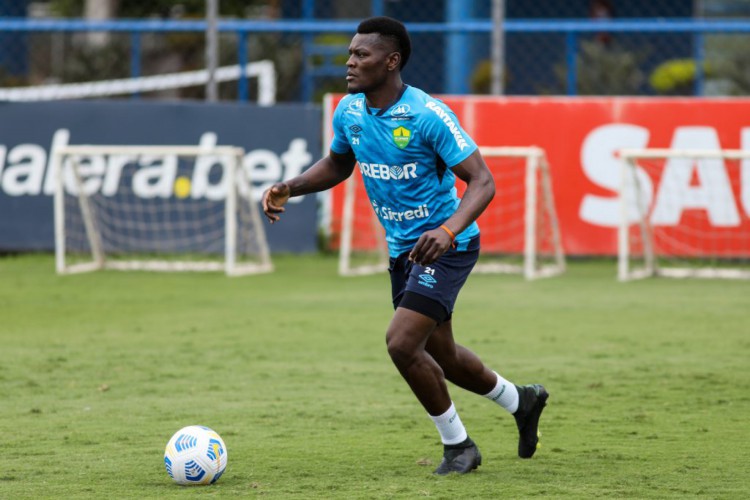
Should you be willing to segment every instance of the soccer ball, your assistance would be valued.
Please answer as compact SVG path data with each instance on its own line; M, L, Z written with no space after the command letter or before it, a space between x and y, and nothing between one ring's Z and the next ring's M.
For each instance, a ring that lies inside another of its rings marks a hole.
M227 449L221 437L210 428L202 426L189 426L181 429L174 434L166 445L164 460L167 473L179 485L202 485L214 483L219 479L225 470L227 463Z

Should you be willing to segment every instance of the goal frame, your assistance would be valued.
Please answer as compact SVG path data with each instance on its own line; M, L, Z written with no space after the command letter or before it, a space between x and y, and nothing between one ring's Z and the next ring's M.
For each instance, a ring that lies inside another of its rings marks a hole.
M646 207L645 213L641 210L644 204L639 196L641 192L637 187L637 159L656 159L683 158L710 159L750 160L750 151L735 149L698 149L634 148L619 150L618 155L620 159L620 188L619 192L620 212L620 219L618 227L618 280L624 282L651 277L721 279L750 279L750 270L710 267L699 268L667 267L659 264L656 253L652 227L647 217L650 207ZM628 198L629 192L628 186L633 186L635 191L633 207L638 211L636 224L638 224L643 247L643 265L635 268L631 263L630 241L629 202Z
M191 146L169 145L130 146L116 145L69 145L55 148L51 155L51 167L55 180L54 205L54 225L56 270L58 274L73 274L106 269L129 271L181 272L188 271L224 271L228 277L271 272L273 267L265 232L251 185L249 173L242 167L244 148L231 146ZM94 155L170 155L199 157L203 154L230 159L226 173L227 195L224 201L224 249L223 262L194 260L189 261L152 259L140 260L109 260L105 254L89 199L82 188L83 182L77 167L77 156ZM72 264L67 262L66 255L64 164L64 157L70 158L73 175L78 191L76 195L91 253L91 261ZM240 201L238 181L247 185L247 201L259 251L258 262L237 262L237 235L238 229L236 215Z
M479 147L481 155L511 158L526 158L525 167L524 234L523 265L515 265L503 263L479 262L473 270L478 273L488 273L521 274L528 280L556 276L565 272L566 265L558 219L555 209L549 163L544 149L534 146L528 147ZM346 180L342 218L342 226L339 257L339 275L344 276L358 276L384 272L388 266L388 258L385 242L382 237L377 238L379 263L352 267L350 258L352 249L353 232L352 232L357 181L356 174ZM543 195L543 209L548 217L551 225L553 250L553 263L541 266L537 264L536 222L538 217L537 208L537 195L540 178ZM380 229L380 224L373 213L374 226Z

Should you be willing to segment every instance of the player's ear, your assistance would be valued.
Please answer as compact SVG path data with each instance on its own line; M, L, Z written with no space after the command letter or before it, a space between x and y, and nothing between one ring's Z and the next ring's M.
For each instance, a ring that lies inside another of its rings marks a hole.
M393 52L388 55L387 66L388 71L392 71L396 70L400 68L401 58L401 54L398 52Z

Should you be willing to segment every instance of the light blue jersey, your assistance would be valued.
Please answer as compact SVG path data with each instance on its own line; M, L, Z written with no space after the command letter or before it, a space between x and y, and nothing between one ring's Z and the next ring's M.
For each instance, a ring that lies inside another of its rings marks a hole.
M477 146L460 126L455 115L445 104L414 87L406 86L400 98L387 109L369 109L363 93L346 95L338 104L333 117L334 137L330 148L333 152L343 154L353 150L372 206L385 229L390 256L395 257L411 249L423 232L437 228L455 212L459 204L452 167L462 162L476 150ZM457 250L465 249L471 239L480 233L475 221L456 237Z

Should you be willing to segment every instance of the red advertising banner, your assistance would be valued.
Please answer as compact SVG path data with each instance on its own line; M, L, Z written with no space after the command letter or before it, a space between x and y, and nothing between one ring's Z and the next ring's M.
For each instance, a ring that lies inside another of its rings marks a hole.
M538 146L545 150L550 163L555 203L565 252L572 255L617 255L617 232L621 211L618 197L621 175L617 150L628 148L712 149L750 149L750 99L713 98L543 98L503 98L468 96L450 96L442 99L456 114L467 133L481 146ZM744 240L750 232L750 160L741 160L715 178L727 183L723 190L725 196L717 200L701 196L700 182L705 182L697 165L684 185L689 202L667 209L652 222L666 226L688 224L696 213L726 234L736 233L738 242ZM339 185L332 193L332 232L337 235L342 208L343 187ZM662 194L660 174L651 176L651 192L646 194L653 206L659 207ZM330 101L324 115L328 121L340 95ZM494 244L483 237L483 245ZM497 190L508 189L499 183ZM323 129L330 132L330 122Z

